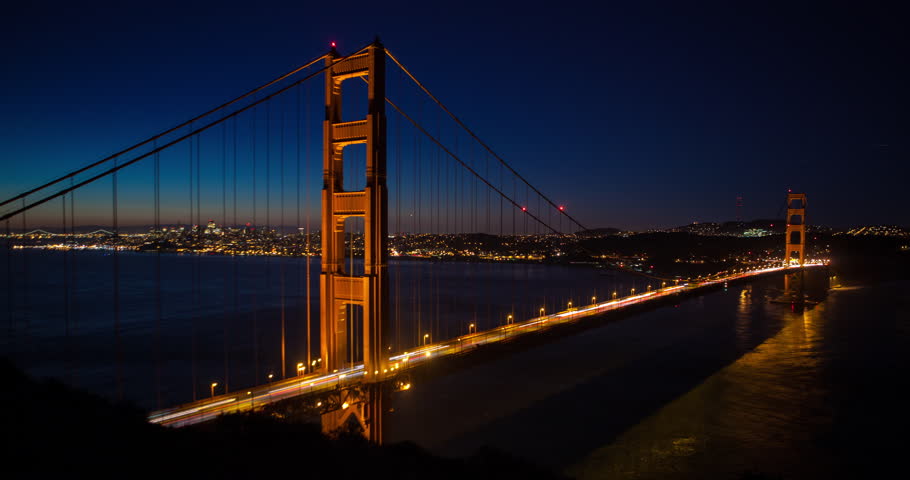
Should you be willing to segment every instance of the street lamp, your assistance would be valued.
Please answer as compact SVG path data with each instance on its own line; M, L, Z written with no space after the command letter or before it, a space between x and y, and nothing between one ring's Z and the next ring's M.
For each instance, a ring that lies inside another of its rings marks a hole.
M541 317L544 316L545 310L544 306L543 308L542 306L539 310L540 315Z
M513 319L513 315L509 314L507 317L507 324L511 324Z
M572 306L572 301L570 301L572 300L568 301L568 308L571 308Z
M617 297L617 291L614 291L612 295L613 299L615 300Z
M305 366L302 362L299 362L297 365L297 372L298 376L302 375L304 372L306 367Z
M215 387L219 384L217 382L213 382L210 386L211 393L211 397L214 398L214 391Z
M472 322L469 326L469 334L473 332L476 332L476 325L473 323Z
M636 288L631 288L631 295L634 295L635 289Z
M429 335L428 333L423 336L423 345L426 345L429 337Z
M246 392L250 399L250 404L251 412L254 408L254 398L252 395L252 391L248 391Z
M592 304L595 304L596 302L596 296L592 296L591 299Z

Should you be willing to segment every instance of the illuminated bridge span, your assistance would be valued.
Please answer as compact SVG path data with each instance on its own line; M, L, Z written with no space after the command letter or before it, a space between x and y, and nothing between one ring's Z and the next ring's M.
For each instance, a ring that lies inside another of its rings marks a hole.
M290 378L273 384L250 389L245 392L235 392L151 413L149 417L151 422L166 425L183 426L208 420L223 414L250 411L256 407L298 396L310 397L310 406L318 410L324 406L326 410L343 410L354 404L368 401L356 387L362 383L365 373L363 363L329 374L320 373ZM405 371L409 368L440 357L469 353L472 349L484 345L508 340L521 335L540 331L631 306L675 296L715 285L776 272L792 272L794 267L778 266L714 276L697 282L665 287L616 299L582 306L551 314L506 324L486 331L472 332L441 343L428 344L390 357L389 362L394 372ZM408 390L411 386L408 376L403 376L392 386L399 390ZM824 266L823 262L803 265L809 267Z
M752 268L694 279L652 277L603 290L567 291L554 284L531 290L509 281L480 286L474 277L460 284L436 266L439 259L467 260L540 259L561 255L590 260L583 244L565 240L585 227L484 143L378 41L343 57L335 49L228 102L111 155L3 201L0 213L7 241L5 302L8 325L5 344L12 356L26 361L57 357L68 380L104 377L99 386L117 397L152 401L150 422L178 426L299 396L320 412L327 432L355 421L370 440L382 441L383 402L389 391L410 389L407 369L424 362L611 311L742 278L819 264L804 258L804 203L798 213L801 227L788 230L786 266L768 259ZM77 359L94 358L93 367L79 367Z

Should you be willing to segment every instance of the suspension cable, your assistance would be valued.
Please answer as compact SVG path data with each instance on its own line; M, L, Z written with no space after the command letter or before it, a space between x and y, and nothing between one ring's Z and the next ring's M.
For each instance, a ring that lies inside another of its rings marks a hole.
M522 209L522 212L528 215L536 221L550 230L554 233L561 234L560 232L520 205L510 197L483 177L457 155L443 145L440 140L435 137L431 134L421 125L418 122L408 115L390 99L386 98L387 103L395 109L400 114L409 121L424 135L460 164L478 179L495 191L503 198L511 203L517 208Z
M464 130L505 167L519 179L548 203L555 208L557 212L568 219L583 230L588 230L580 222L558 206L548 197L530 183L485 143L443 104L405 67L386 48L386 53L413 82L441 108ZM493 185L465 162L441 143L438 139L434 137L415 120L389 99L385 98L388 103L420 131L466 169L500 195L501 199L507 200L553 233L562 235L561 226L559 231L520 205L503 191ZM632 270L623 270L653 279L668 280L673 280L668 278L654 276ZM594 253L582 245L578 245L584 250ZM513 234L516 232L513 224Z
M587 230L587 228L561 208L548 197L541 192L516 171L512 166L496 153L485 143L455 115L435 96L387 49L385 51L389 58L425 93L457 123L461 127L485 149L536 193L542 197L554 208L569 219L583 230Z
M324 54L291 71L280 76L269 82L251 90L244 94L193 118L143 141L63 176L3 201L0 206L2 206L58 183L63 180L71 177L109 161L176 131L244 99L289 77L317 63L325 58L328 54Z
M176 139L135 158L113 167L86 180L26 205L23 194L15 198L21 198L24 206L0 216L0 221L4 221L39 205L86 185L166 149L242 113L283 93L321 74L331 67L325 66L317 71L266 96L227 115ZM362 49L339 60L335 64L346 60L359 53ZM72 175L62 177L67 178Z

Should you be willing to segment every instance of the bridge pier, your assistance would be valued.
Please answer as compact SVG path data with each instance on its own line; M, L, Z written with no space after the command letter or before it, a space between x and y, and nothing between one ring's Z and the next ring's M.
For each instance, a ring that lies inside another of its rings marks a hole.
M342 390L337 409L322 414L322 432L328 435L337 435L341 433L359 432L369 441L378 444L383 442L383 428L385 412L389 394L387 384L381 382L364 384L362 388Z

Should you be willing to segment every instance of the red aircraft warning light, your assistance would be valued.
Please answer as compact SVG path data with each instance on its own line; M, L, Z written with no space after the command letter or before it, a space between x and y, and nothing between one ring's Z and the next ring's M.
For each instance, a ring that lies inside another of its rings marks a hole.
M330 44L331 48L336 48L336 42L332 41Z
M524 213L525 212L527 211L527 207L523 206L522 205L521 209Z
M564 211L565 210L565 206L561 205L557 208L561 211Z

